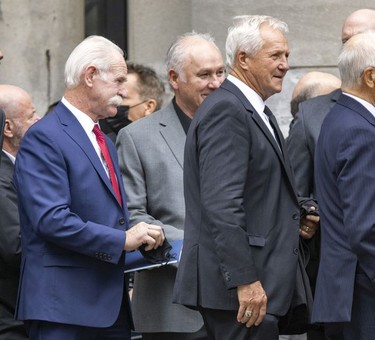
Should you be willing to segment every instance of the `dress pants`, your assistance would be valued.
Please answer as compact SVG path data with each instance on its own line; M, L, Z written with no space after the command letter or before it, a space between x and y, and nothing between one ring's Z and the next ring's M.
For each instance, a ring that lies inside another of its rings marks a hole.
M132 320L127 307L127 298L128 300L127 287L123 294L123 298L118 318L112 326L105 328L89 327L67 324L37 320L28 320L24 322L29 336L29 340L87 340L131 340L131 332L132 324L130 320Z
M143 333L142 335L142 339L145 340L207 340L208 338L204 326L201 329L196 332L190 333L178 333L174 332L164 333Z
M337 323L326 323L325 326L326 338L329 340L371 340L375 339L375 288L368 276L358 267L356 275L354 289L353 304L351 318L351 322Z
M269 314L266 315L262 323L258 326L254 326L247 328L244 324L237 322L237 311L233 311L209 309L200 307L199 310L203 318L208 335L208 340L279 340L278 323L278 318Z

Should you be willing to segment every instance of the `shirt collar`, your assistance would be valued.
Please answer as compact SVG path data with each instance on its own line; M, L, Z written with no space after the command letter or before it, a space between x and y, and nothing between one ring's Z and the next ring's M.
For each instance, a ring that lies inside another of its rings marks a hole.
M365 100L354 95L344 92L343 93L343 94L348 96L359 102L361 104L375 117L375 109L374 105L373 105Z
M251 88L239 79L235 77L232 75L228 75L227 79L230 81L239 88L239 89L245 96L249 101L254 108L258 113L258 114L262 114L264 112L265 104L261 97Z
M192 119L184 113L178 105L177 105L175 97L172 100L173 105L178 117L181 124L186 134L187 134L189 128L191 123Z
M87 135L91 134L95 124L96 124L88 115L78 109L70 103L63 97L61 101L71 112L76 118L79 122L85 131Z
M6 151L7 150L2 149L2 151L6 154L13 164L15 163L15 159L16 159L13 155Z

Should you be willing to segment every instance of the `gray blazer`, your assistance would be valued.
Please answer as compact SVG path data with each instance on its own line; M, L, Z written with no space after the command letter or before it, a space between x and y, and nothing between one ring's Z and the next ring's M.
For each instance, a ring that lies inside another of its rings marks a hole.
M121 170L128 199L128 206L130 214L130 224L133 225L141 221L162 226L169 241L182 239L184 234L183 230L185 213L183 190L183 154L186 135L171 102L167 107L127 126L119 132L116 142ZM136 273L134 287L132 304L135 327L137 332L195 332L203 326L203 321L199 313L182 306L172 304L172 293L177 268L171 266L167 266L162 268Z

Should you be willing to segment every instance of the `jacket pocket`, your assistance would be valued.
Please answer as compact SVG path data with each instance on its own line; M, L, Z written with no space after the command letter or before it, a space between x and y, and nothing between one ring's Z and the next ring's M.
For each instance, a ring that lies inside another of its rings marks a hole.
M266 242L266 239L262 236L248 235L248 239L249 245L257 247L264 247Z

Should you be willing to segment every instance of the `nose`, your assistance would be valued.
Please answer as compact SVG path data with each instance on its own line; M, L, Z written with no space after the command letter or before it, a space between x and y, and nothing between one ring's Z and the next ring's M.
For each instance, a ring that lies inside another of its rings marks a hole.
M4 59L3 58L3 54L1 50L0 51L0 60Z
M213 89L215 89L219 87L220 87L221 83L220 78L216 75L214 75L210 78L208 86Z
M118 94L124 99L128 97L128 93L126 87L124 86L122 86L119 91Z
M279 68L285 71L288 71L290 67L289 64L288 59L289 58L285 57L281 60L281 62L279 66Z

